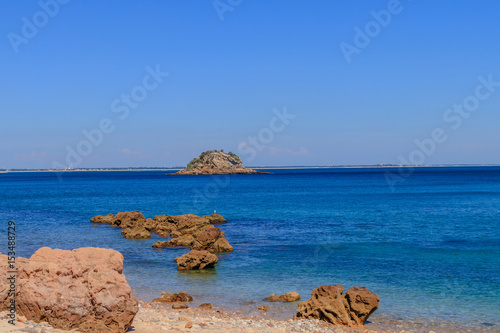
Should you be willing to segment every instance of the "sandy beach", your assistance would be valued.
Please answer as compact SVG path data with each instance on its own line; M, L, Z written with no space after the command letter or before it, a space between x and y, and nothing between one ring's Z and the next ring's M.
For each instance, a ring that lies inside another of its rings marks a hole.
M284 320L269 318L267 313L262 311L258 316L247 316L215 307L209 310L205 310L197 308L190 308L178 310L171 308L171 304L147 303L140 301L140 309L134 320L133 325L127 332L147 333L162 332L180 332L247 333L280 333L284 332L297 333L432 333L475 333L500 332L498 326L488 326L475 324L467 325L461 325L450 322L439 322L411 320L400 320L381 318L368 324L362 328L346 328L338 327L319 320L296 320L292 319ZM78 332L77 330L67 331L54 328L47 323L35 323L21 316L17 319L15 327L8 323L7 313L3 311L0 315L0 332L57 333Z

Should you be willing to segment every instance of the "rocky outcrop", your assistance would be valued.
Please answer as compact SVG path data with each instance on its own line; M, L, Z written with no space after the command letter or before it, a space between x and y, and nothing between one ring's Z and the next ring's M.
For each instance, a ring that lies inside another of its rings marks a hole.
M123 229L128 228L133 228L139 226L143 226L145 221L144 215L139 211L133 211L129 212L117 212L116 216L110 213L105 216L100 215L92 217L89 222L96 223L104 223L109 224L114 227L118 227Z
M184 292L179 292L178 294L162 292L162 293L161 297L153 300L153 302L173 303L174 302L189 302L193 301L193 298L188 294Z
M195 250L191 250L190 252L174 259L176 263L179 270L198 270L212 268L217 264L218 260L217 256L205 250L201 251Z
M329 285L325 286L321 286L313 290L311 294L311 298L307 301L298 303L298 311L295 318L310 318L323 320L339 326L362 327L370 315L378 308L380 297L363 287L354 287L350 289L343 296L344 287L341 285Z
M296 292L289 292L278 296L272 293L272 295L265 298L266 301L275 302L293 302L298 301L301 299L300 295Z
M225 234L219 228L212 225L206 225L187 234L182 234L178 237L174 238L167 242L161 241L157 242L152 246L156 248L167 247L189 247L193 250L205 250L214 253L221 253L232 252L233 248L224 236Z
M124 229L121 233L124 238L131 239L147 239L151 238L151 234L147 229L142 226L136 226L136 227Z
M229 243L219 228L213 225L228 222L221 215L216 214L201 216L192 214L176 215L157 215L152 219L145 219L143 214L137 210L132 212L119 212L117 215L109 214L105 216L100 215L91 218L91 222L102 223L108 223L113 226L125 229L121 234L127 238L147 238L147 232L152 232L157 234L161 237L172 237L171 241L159 241L153 244L153 248L174 247L189 247L193 250L206 250L213 253L233 252L233 248Z
M211 151L206 151L199 155L199 157L193 159L183 170L170 174L171 175L206 175L229 174L268 174L268 172L261 172L243 167L241 159L236 155L231 152L227 153L222 151L213 150Z
M25 317L36 322L45 321L55 327L68 330L77 329L82 332L126 332L131 325L134 317L138 311L138 302L131 293L131 289L122 273L123 263L123 256L118 252L110 249L90 248L82 248L71 251L54 249L44 247L35 252L30 259L17 258L16 262L18 270L16 296L17 314ZM0 254L0 304L3 311L9 302L7 280L7 257Z

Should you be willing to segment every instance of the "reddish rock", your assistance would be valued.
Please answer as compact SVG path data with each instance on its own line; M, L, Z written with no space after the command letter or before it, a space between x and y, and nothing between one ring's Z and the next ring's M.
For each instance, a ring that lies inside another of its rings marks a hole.
M265 298L266 301L275 302L292 302L299 301L301 297L300 296L298 293L294 292L288 292L288 293L278 296L274 294L270 296Z
M209 268L213 268L217 264L218 260L217 256L207 251L190 250L190 252L174 259L178 267L178 270L199 270Z
M264 312L268 311L268 307L265 305L257 308L259 309L257 310L266 311Z
M199 304L198 308L203 310L207 310L212 309L212 305L209 303L204 303L200 305Z
M313 290L311 294L311 298L307 301L299 303L296 318L311 318L323 320L339 326L360 327L365 323L371 313L378 308L379 297L365 288L355 287L349 289L349 296L343 295L344 287L341 285L330 285L328 286L321 286Z
M131 293L131 289L122 273L123 265L123 256L118 252L110 249L88 248L82 248L71 251L52 249L45 247L35 252L30 259L17 258L16 262L18 270L16 298L17 314L25 317L36 322L45 321L55 327L67 330L76 329L82 332L126 332L131 325L134 317L138 310L138 302ZM10 300L7 296L8 290L6 272L7 257L0 254L0 307L5 310Z
M125 229L121 232L122 236L128 239L147 239L151 238L151 234L147 229L142 226L137 226L133 228L127 228Z
M178 294L162 292L162 293L161 297L153 300L153 302L173 303L174 302L190 302L194 300L191 296L184 292L179 292Z
M186 326L184 327L189 329L193 327L193 323L194 322L190 321L185 325Z

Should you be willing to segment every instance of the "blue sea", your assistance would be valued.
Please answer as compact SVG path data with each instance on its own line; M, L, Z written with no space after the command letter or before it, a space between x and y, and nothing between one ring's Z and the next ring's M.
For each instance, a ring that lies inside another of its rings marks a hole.
M251 314L267 295L298 291L304 300L309 298L311 290L321 285L342 284L347 288L363 285L381 297L380 307L372 317L427 318L498 324L500 316L500 167L417 167L391 187L386 180L387 172L401 176L397 168L342 168L268 169L271 175L194 176L170 176L167 171L142 171L64 172L61 179L51 172L12 172L0 174L0 253L7 250L6 230L9 219L17 223L17 256L29 257L40 247L71 249L82 247L114 248L124 255L124 273L136 297L149 302L163 292L187 292L195 298L195 303L207 303ZM148 218L158 214L211 214L215 211L229 220L220 227L236 251L219 256L219 264L215 270L197 273L178 272L173 259L189 251L183 248L157 250L150 247L159 237L146 240L127 240L122 237L119 229L104 225L94 228L89 220L93 215L139 210ZM286 304L269 304L269 314L289 318L297 311L296 303Z

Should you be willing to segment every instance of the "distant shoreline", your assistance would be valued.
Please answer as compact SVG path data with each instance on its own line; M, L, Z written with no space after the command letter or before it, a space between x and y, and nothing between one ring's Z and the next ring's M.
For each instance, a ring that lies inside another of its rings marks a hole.
M284 170L291 169L351 169L396 168L409 168L407 167L418 168L463 167L500 167L500 164L440 164L438 165L350 165L328 166L267 166L251 167L249 168L258 170L267 169L282 169ZM0 170L0 173L25 172L55 172L59 173L64 172L111 172L115 171L119 172L128 171L175 171L182 170L182 167L174 167L170 168L84 168L63 170L47 169L6 169Z

